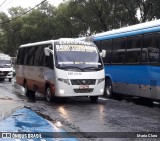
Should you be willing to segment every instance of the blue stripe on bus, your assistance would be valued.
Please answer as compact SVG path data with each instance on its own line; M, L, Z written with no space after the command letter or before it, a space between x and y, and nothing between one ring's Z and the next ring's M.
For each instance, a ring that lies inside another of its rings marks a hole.
M105 74L108 75L112 76L112 81L115 82L127 83L132 84L137 84L152 85L160 86L160 81L159 68L158 66L140 65L123 65L123 68L122 65L105 65Z
M160 31L160 25L159 27L155 27L141 30L131 31L126 32L122 33L116 33L112 35L106 35L99 37L94 37L94 41L98 41L102 40L111 39L123 37L126 37L136 35L144 34L145 33L156 32Z

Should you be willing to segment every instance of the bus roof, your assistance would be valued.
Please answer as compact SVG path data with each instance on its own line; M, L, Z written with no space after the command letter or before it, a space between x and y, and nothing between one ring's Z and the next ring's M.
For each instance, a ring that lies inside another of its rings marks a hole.
M82 43L80 42L84 43L86 41L80 41L76 39L70 38L62 38L55 40L51 40L38 42L25 44L20 46L20 48L32 46L40 45L47 44L51 44L55 42L60 42L64 41L65 42L69 42L67 41ZM91 44L94 44L90 42L88 42Z
M25 44L20 46L21 47L26 47L36 45L49 44L54 42L54 40L47 40L49 41L44 41L32 43Z
M156 21L152 21L144 23L138 24L131 26L125 27L118 29L113 30L101 33L100 33L93 35L94 41L99 40L110 39L122 37L128 36L132 36L141 34L153 32L160 31L160 20L154 20Z

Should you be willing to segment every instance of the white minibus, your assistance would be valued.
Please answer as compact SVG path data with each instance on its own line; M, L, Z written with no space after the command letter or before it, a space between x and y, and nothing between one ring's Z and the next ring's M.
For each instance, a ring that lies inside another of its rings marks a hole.
M21 45L18 51L16 70L16 83L24 87L26 96L31 97L35 97L35 92L43 94L46 96L47 101L50 101L55 97L53 96L62 97L89 96L90 100L94 102L99 98L97 97L103 95L104 89L105 78L104 69L103 63L99 52L95 44L91 43L92 42L77 41L73 39L60 39L58 40L52 40L34 43L24 44L26 45Z
M2 80L2 81L6 79L6 78L9 79L10 83L13 77L13 69L11 57L9 55L2 53L0 53L0 80Z

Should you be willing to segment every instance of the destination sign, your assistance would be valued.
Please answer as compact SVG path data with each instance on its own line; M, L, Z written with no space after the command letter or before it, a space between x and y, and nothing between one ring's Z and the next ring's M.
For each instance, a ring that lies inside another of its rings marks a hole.
M96 47L91 46L77 45L56 45L56 51L74 51L89 52L93 52L97 53L97 51Z

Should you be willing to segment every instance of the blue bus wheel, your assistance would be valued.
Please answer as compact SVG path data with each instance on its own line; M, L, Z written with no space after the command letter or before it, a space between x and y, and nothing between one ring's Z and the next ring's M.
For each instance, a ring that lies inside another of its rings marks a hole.
M113 95L113 93L112 88L113 90L112 85L112 81L109 79L107 79L105 83L105 95L107 98L111 98Z

